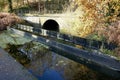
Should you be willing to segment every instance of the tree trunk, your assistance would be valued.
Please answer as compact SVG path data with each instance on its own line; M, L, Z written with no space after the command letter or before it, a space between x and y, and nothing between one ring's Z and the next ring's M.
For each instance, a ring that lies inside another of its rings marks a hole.
M13 12L12 1L13 0L8 0L9 10L10 14L11 13Z
M39 14L41 11L41 0L39 0L38 5Z
M29 0L27 0L27 3L30 8L30 4Z

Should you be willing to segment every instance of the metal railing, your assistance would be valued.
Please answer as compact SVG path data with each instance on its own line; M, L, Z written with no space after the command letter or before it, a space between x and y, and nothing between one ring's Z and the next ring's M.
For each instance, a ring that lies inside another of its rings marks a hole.
M106 47L107 48L109 49L109 47L107 47L108 46L112 46L112 43L111 45L106 43L103 43L99 41L90 41L87 39L77 37L69 35L63 34L57 32L41 29L40 28L38 29L34 28L34 27L22 25L18 24L15 28L11 29L17 34L22 35L22 36L32 38L30 39L35 40L48 46L49 46L49 49L54 52L58 54L66 57L70 59L85 65L90 68L99 72L101 72L115 78L120 78L120 61L115 58L112 56L106 55L101 52L98 50L89 51L78 48L75 47L67 44L64 44L55 40L54 39L54 38L66 41L67 42L77 45L81 45L88 48L95 49L99 49L102 44L106 45ZM111 49L113 49L112 47ZM99 46L96 46L97 45Z
M111 43L104 42L95 40L87 39L83 38L70 35L66 34L58 33L60 32L51 31L39 28L40 27L34 28L36 27L29 26L18 24L16 27L16 29L25 30L23 31L31 32L31 33L39 35L44 36L55 38L57 39L66 41L74 44L79 45L84 47L98 50L102 47L103 49L107 49L112 50L116 48L117 46Z

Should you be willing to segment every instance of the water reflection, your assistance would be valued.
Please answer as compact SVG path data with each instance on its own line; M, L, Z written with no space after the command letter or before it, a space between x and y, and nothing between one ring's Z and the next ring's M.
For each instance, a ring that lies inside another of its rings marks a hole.
M29 43L26 43L23 47L19 48L21 50L22 48L22 51L25 55L26 53L29 59L30 57L31 62L29 63L28 70L40 80L91 80L89 79L94 80L105 80L110 79L108 80L113 80L113 79L108 77L104 75L98 74L97 72L93 71L82 65L71 60L61 56L53 52L49 51L49 47L37 42L33 41ZM31 58L30 56L31 54Z
M71 60L61 56L57 54L50 51L49 48L49 47L35 41L31 41L31 39L21 37L20 35L13 34L12 32L6 31L4 33L0 34L0 47L4 48L9 53L18 61L22 64L34 75L40 80L115 80L117 79L113 79L101 74L91 70L84 66ZM21 52L17 51L20 50L21 50ZM26 43L27 42L29 43Z
M45 71L41 76L39 75L35 75L30 69L29 71L32 73L33 73L33 76L34 74L38 79L39 80L64 80L63 77L58 73L60 72L58 72L53 69L49 69Z

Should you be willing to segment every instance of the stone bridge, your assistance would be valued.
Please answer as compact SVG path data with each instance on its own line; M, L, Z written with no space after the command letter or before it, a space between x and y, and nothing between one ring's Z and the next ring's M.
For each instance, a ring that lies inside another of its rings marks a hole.
M27 20L30 21L37 23L40 23L38 24L43 25L45 22L46 21L50 19L52 19L56 21L59 25L60 29L66 28L70 28L71 27L70 23L75 20L76 17L66 16L61 14L57 15L53 14L55 15L47 15L33 16L22 16L22 18Z

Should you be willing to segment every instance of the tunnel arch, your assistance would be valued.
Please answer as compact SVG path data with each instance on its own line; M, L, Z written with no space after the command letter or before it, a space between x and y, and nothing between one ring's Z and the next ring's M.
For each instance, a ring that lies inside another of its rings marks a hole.
M49 20L46 20L42 27L44 29L48 30L55 31L59 32L59 24L57 23L58 22L52 19L47 19Z

